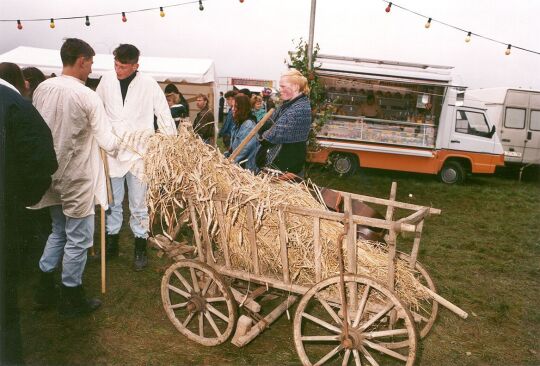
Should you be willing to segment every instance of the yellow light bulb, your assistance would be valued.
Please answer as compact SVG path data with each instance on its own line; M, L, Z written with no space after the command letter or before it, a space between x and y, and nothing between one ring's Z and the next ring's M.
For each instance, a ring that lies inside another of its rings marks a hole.
M164 13L163 7L160 7L160 17L164 17L165 15L165 11Z
M55 25L54 20L55 19L51 18L50 23L50 28L53 29L55 28Z

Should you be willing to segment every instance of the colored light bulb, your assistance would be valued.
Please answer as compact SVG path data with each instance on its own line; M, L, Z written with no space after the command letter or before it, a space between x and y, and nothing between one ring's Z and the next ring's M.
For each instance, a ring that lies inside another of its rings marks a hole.
M431 20L433 19L429 18L425 25L426 30L427 29L430 28L431 22Z
M56 28L55 27L54 19L52 17L50 20L50 28L52 29Z
M160 7L160 17L164 17L165 15L165 11L164 13L163 7Z
M127 18L124 11L123 13L122 11L122 22L127 22Z
M199 0L199 10L202 11L204 10L204 7L202 3L202 0Z
M389 13L391 11L392 3L391 1L385 9L385 12Z
M90 26L91 24L89 18L89 16L84 17L86 18L85 23L86 26Z
M17 27L20 31L21 29L22 31L23 27L20 20L17 20Z
M511 45L509 44L505 52L505 55L510 55L511 51Z

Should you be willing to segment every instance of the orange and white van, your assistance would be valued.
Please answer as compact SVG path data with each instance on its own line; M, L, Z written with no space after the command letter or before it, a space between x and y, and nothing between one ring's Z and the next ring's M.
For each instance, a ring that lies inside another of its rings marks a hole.
M461 182L471 173L493 174L496 167L504 165L504 152L494 125L488 120L485 104L468 99L464 87L452 85L452 67L319 55L317 73L319 79L325 86L329 99L334 101L336 111L317 134L319 149L308 154L308 162L331 164L335 172L341 175L350 174L360 167L375 168L433 174L438 174L442 181L449 184Z

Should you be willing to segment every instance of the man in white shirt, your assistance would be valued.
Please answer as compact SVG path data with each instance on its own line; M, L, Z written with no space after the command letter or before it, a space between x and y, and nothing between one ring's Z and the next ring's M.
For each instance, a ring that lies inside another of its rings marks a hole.
M152 78L137 71L140 52L135 46L128 44L122 44L113 51L115 59L114 63L115 71L105 74L102 78L96 90L103 102L107 114L117 135L121 136L154 133L154 116L155 115L159 132L171 135L176 135L176 129L165 96L158 83ZM146 200L146 184L143 180L144 167L141 155L142 151L135 151L131 148L120 152L116 158L108 158L113 194L113 202L106 217L107 245L107 257L112 258L118 256L118 244L119 232L123 222L122 206L125 190L124 184L127 183L130 214L130 226L135 238L134 247L134 269L138 271L143 270L147 265L146 244L149 228L149 221Z
M64 316L75 316L91 312L98 308L101 303L98 299L86 299L82 285L82 278L87 258L87 249L92 246L94 231L94 206L98 204L106 208L107 204L105 174L99 151L100 147L109 153L116 154L118 147L118 139L113 133L99 96L83 84L91 72L95 52L86 42L75 38L69 38L63 44L60 51L63 67L61 76L49 79L40 84L34 93L33 102L51 130L59 166L52 178L52 185L34 208L49 207L52 219L52 232L48 239L39 263L42 278L35 299L38 305L49 306L54 305L54 292L53 273L62 259L62 275L61 298L59 313Z

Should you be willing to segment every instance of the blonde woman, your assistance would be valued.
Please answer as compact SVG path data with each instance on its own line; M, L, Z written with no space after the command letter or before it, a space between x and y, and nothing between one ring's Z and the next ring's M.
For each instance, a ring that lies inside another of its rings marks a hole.
M307 79L297 70L291 69L283 74L280 79L280 97L284 102L280 108L274 112L271 118L272 125L264 131L260 137L261 147L257 156L258 167L268 167L279 170L285 173L293 173L284 175L285 180L292 175L302 176L307 152L307 142L312 122L310 102L308 98L309 90Z

